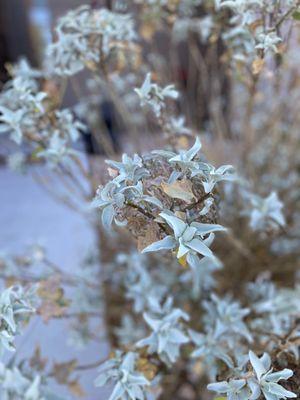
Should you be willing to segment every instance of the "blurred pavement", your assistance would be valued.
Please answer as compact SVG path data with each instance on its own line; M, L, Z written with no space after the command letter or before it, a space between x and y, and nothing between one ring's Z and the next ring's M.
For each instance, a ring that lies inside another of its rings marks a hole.
M75 271L81 259L94 244L94 236L87 222L81 217L51 198L34 180L29 174L21 175L10 171L0 165L0 251L21 254L27 245L39 242L46 247L48 258L64 269L69 271ZM57 361L67 361L78 356L81 364L88 364L106 357L109 351L107 343L103 342L97 344L93 343L83 350L78 352L67 345L66 341L68 337L66 330L66 321L52 321L45 326L38 316L20 337L17 344L18 356L22 358L32 354L37 343L41 343L42 356ZM97 374L96 369L84 374L82 381L87 395L84 400L104 400L108 398L105 391L100 388L95 389L92 384ZM103 331L103 326L98 325L99 332Z

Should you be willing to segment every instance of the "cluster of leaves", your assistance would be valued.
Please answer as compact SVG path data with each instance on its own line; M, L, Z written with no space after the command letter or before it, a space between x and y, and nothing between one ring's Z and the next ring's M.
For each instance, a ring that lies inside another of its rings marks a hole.
M4 366L4 364L0 363L0 379L1 385L3 389L2 396L4 400L16 399L33 400L41 400L45 399L45 398L41 391L41 378L38 376L35 377L33 381L22 374L22 372L16 367L11 369Z
M133 89L140 80L138 76L111 77L109 68L117 53L131 49L137 37L130 14L82 6L61 18L56 28L57 40L48 47L44 71L33 70L24 60L11 69L12 79L5 85L0 98L0 133L8 133L16 144L26 143L31 149L31 159L42 158L60 169L78 190L82 189L80 179L84 178L92 192L95 178L86 172L73 146L84 128L69 109L60 109L60 102L52 96L46 83L50 76L57 84L61 78L72 76L87 68L94 78L88 83L96 92L96 96L81 102L78 107L91 125L97 124L95 115L99 102L99 89L105 87L117 103L114 89L123 93L128 109L139 100L141 105L152 111L158 125L169 141L166 149L152 151L142 155L123 155L121 161L107 160L109 181L98 189L92 207L100 209L104 232L92 221L94 226L115 241L116 252L125 227L136 240L139 250L117 255L109 265L103 265L103 294L99 288L97 272L93 266L83 267L79 275L64 273L46 259L47 273L30 277L40 282L38 292L41 299L37 312L46 320L72 315L70 345L80 349L96 336L88 318L110 313L110 299L104 296L113 293L113 300L117 297L119 314L112 308L114 315L113 337L117 345L113 355L100 368L96 386L115 384L109 400L142 400L151 398L170 398L180 385L191 387L197 398L202 395L208 382L208 389L231 399L254 399L280 400L299 396L297 369L300 339L299 322L300 286L278 287L263 275L251 283L239 282L239 296L236 300L231 293L224 293L219 273L223 266L212 247L216 232L220 232L219 249L228 239L236 246L227 253L240 252L249 259L248 253L222 222L232 216L247 216L254 237L261 242L283 232L286 222L284 206L272 187L260 195L236 175L231 165L212 166L204 155L199 137L194 138L182 115L175 116L168 111L167 102L178 99L180 95L173 84L162 87L143 66L146 77L141 87ZM167 19L171 23L175 40L185 41L191 31L198 33L202 43L215 43L221 38L228 48L229 64L251 66L251 81L246 81L254 97L256 81L264 66L266 54L282 54L285 35L282 25L297 17L298 1L228 0L136 1L138 7L151 12L149 17ZM56 364L48 374L24 368L13 361L8 365L0 364L0 380L4 399L49 400L60 398L47 391L48 375L67 386L76 395L83 395L77 381L69 377L77 368L77 361ZM1 302L0 346L12 351L14 338L24 317L34 311L31 302L32 292L18 286L2 291ZM18 278L28 282L27 275L21 276L18 262L0 259L4 279ZM19 152L9 162L14 169L22 168L26 157ZM65 298L62 281L76 288L71 302ZM173 384L176 390L165 397L164 390ZM77 165L76 175L69 169L71 161ZM84 202L91 199L82 188ZM121 235L115 239L112 225ZM251 267L257 261L250 253Z
M2 122L0 126L0 132L9 132L11 139L19 145L24 142L30 145L31 153L35 158L39 157L48 160L51 166L55 166L59 163L69 162L69 158L76 156L76 151L71 148L72 143L76 142L80 135L80 131L85 129L84 125L75 119L70 109L56 109L52 99L41 88L43 76L41 72L31 69L26 60L21 60L18 65L11 69L12 79L5 84L0 97L0 109L1 113L0 120Z
M138 239L144 252L163 250L177 250L177 258L186 260L190 266L200 262L197 253L203 257L214 258L213 254L209 248L214 238L214 232L225 230L222 226L214 223L207 223L203 221L213 222L215 217L212 192L217 182L234 178L234 175L229 173L231 166L223 166L216 169L208 163L204 163L197 155L202 146L198 137L193 147L178 154L165 151L155 151L140 158L137 154L132 158L124 154L121 162L106 161L110 167L110 173L114 178L103 187L99 188L93 205L101 209L102 213L102 220L105 227L109 228L114 219L117 225L126 225ZM148 232L147 227L150 222L153 228L152 237L147 237ZM209 197L211 201L209 208L204 203ZM153 241L154 237L158 239L164 235L162 240Z
M289 370L271 373L269 355L263 357L269 359L260 373L253 360L259 360L251 351L249 356L256 374L248 374L245 370L248 359L246 355L254 342L266 346L265 337L257 335L255 331L271 319L281 327L280 335L285 335L298 323L290 309L284 328L280 321L280 313L271 306L262 313L264 301L249 303L249 308L244 308L230 297L221 298L206 291L214 285L212 275L221 264L209 248L216 231L225 231L224 227L215 223L216 215L215 210L216 184L223 180L237 180L231 166L214 167L198 158L201 145L197 138L194 146L189 150L177 152L157 150L142 157L135 155L132 159L124 154L121 162L108 161L111 181L99 189L93 205L101 209L103 225L109 230L114 219L118 226L126 226L138 240L143 253L171 250L178 256L179 264L173 265L175 277L167 283L166 278L158 278L160 267L148 271L139 264L146 262L141 258L128 258L128 270L123 278L119 277L129 299L134 300L134 310L138 313L143 312L145 322L151 329L150 336L137 340L134 346L136 351L146 346L150 365L162 362L169 366L180 359L180 348L184 346L189 356L187 364L192 366L195 360L201 360L209 379L214 379L221 374L227 377L227 381L209 385L208 388L233 398L257 399L262 393L266 399L279 399L297 396L293 392L286 390L277 383L280 379L288 379L293 373ZM282 204L274 192L265 200L243 189L245 198L253 204L249 212L251 229L267 232L285 224L281 210ZM173 306L175 297L177 304L187 304L187 299L177 287L178 281L185 285L188 281L180 269L180 265L189 265L199 286L192 292L197 294L202 312L202 332L193 329L197 324L187 313ZM136 324L135 319L127 317L125 327L118 330L118 336L126 335L126 347L130 340L136 340L136 335L128 334L128 330L138 330L138 336L143 334L145 329ZM278 343L268 340L269 350L277 349ZM167 293L175 295L165 300ZM246 321L251 312L252 318ZM237 378L232 380L231 373ZM166 267L170 269L170 260ZM288 304L286 298L282 304ZM294 296L297 291L291 290Z
M36 311L37 299L36 287L32 286L24 289L22 286L15 286L2 290L0 300L0 345L1 359L3 357L5 350L11 351L15 351L14 341L16 336L20 333L21 328ZM31 400L56 399L52 395L48 397L42 388L41 377L29 370L25 371L20 370L17 366L6 366L2 360L0 363L0 374L1 396L4 400L17 399Z
M293 371L287 369L281 370L283 371L272 372L270 356L266 353L259 359L251 350L249 353L249 358L253 369L253 373L248 373L247 379L231 379L231 380L208 385L208 388L219 393L226 394L228 399L251 399L256 400L263 394L267 400L276 399L296 398L296 394L285 389L277 382L288 379L293 375Z
M75 10L70 11L64 16L60 18L56 27L57 41L48 47L46 60L50 62L49 72L63 76L73 75L87 67L92 70L97 70L98 63L105 63L107 58L111 56L118 47L123 47L133 42L136 37L133 21L129 15L125 15L120 13L112 12L107 9L93 9L87 5L83 5Z
M25 291L24 291L22 287L16 286L17 287L12 287L5 290L1 293L0 304L1 313L0 316L1 320L0 329L0 350L2 355L4 350L14 351L14 341L15 337L18 333L20 325L30 314L36 312L33 306L35 293L35 288Z

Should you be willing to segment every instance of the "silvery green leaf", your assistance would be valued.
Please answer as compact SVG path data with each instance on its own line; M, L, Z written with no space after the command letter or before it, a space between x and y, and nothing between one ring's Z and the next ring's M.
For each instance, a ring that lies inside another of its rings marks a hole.
M217 8L226 7L230 8L234 15L232 18L232 22L239 22L239 24L242 27L249 24L253 21L253 12L258 8L263 6L263 0L216 0L217 4Z
M238 302L234 301L228 296L222 299L212 293L211 296L211 301L204 301L203 306L207 312L205 316L205 321L208 329L213 329L217 337L223 336L229 339L236 336L243 336L250 342L253 340L248 328L243 319L249 314L250 310L246 308L241 308Z
M258 381L254 378L250 378L247 382L248 385L250 390L251 390L251 396L250 400L257 400L261 395L261 388Z
M177 253L177 258L179 259L183 257L189 252L189 248L184 245L183 243L179 242L179 245Z
M128 194L126 193L132 194L133 197L142 197L143 195L143 185L141 181L138 181L136 185L125 186L119 191L122 193Z
M284 216L282 212L283 207L283 203L280 201L276 192L272 192L269 196L265 198L255 195L249 193L248 196L251 202L252 210L245 213L250 215L250 227L254 230L263 230L269 227L276 229L280 226L285 226L285 220Z
M156 281L148 271L146 265L146 257L140 253L135 253L127 258L127 273L125 277L126 295L127 298L133 300L134 304L133 303L134 312L139 313L148 308L152 309L155 303L160 309L160 305L159 303L161 299L165 294L167 290L166 286Z
M40 390L41 379L40 376L36 376L34 380L27 390L26 391L24 395L24 400L42 400L42 398Z
M268 380L269 382L273 382L277 383L279 380L284 379L284 380L288 379L293 376L293 371L289 369L284 369L284 370L277 372L275 372L268 374Z
M129 387L128 390L128 395L130 399L143 400L145 397L143 391L140 387L136 386L134 387Z
M263 365L265 369L265 370L269 370L271 366L271 358L268 353L264 353L260 359L260 360Z
M103 200L103 199L99 197L95 197L91 203L91 207L94 208L101 208L106 206L111 203L107 200Z
M257 39L258 43L255 47L257 49L262 50L265 52L272 51L270 52L278 53L278 50L277 45L282 42L282 38L280 38L275 32L272 32L268 33L262 33L258 35Z
M161 156L165 158L170 158L176 156L176 153L170 151L162 150L155 150L151 152L152 154Z
M142 101L145 97L147 97L151 89L151 73L147 73L144 81L141 87L142 88L136 88L134 89L135 91L139 96Z
M141 201L145 201L152 204L156 205L157 207L162 209L163 207L162 202L161 204L160 200L153 196L145 195L143 185L141 181L138 181L136 185L130 186L125 186L125 187L121 189L120 194L121 192L124 198L123 202L125 201L125 197L124 197L123 192L125 195L127 200L138 202Z
M144 313L144 319L151 328L152 332L150 336L139 341L136 345L139 347L147 346L149 354L157 353L161 360L167 363L167 364L175 362L179 355L179 350L181 345L188 342L189 338L185 334L182 326L179 321L181 318L187 320L189 319L188 315L179 309L172 309L163 311L161 315L148 313Z
M253 379L252 386L258 385L265 398L268 399L277 400L289 398L295 398L298 396L292 392L287 390L277 383L282 379L284 380L288 379L293 375L293 371L286 369L273 373L271 367L271 360L270 356L266 353L260 358L255 355L251 350L249 356L250 361L255 373L257 381ZM259 393L258 389L256 393Z
M149 173L143 166L143 160L136 154L132 157L130 157L126 154L122 154L122 161L118 162L110 160L104 161L110 166L118 171L119 175L115 177L113 182L119 185L127 181L131 181L135 186L141 178L149 175Z
M112 181L107 183L104 187L99 187L97 191L96 196L92 202L90 207L94 207L102 209L102 217L101 215L103 225L108 229L110 229L113 220L116 214L115 207L119 208L123 208L125 204L125 197L121 190L119 185ZM122 222L115 219L116 224L123 227L126 223L126 221Z
M170 211L165 211L159 214L161 218L163 218L174 231L174 237L172 241L172 249L178 245L177 259L182 257L191 251L194 251L204 256L214 258L212 251L208 247L212 242L214 238L213 233L215 231L225 230L225 228L220 225L214 224L207 224L193 223L189 225ZM151 245L146 248L146 251L149 251L149 247L153 251L158 250L161 243L159 242L159 246L155 244L155 248ZM203 239L201 238L209 234L207 238Z
M202 147L201 141L200 140L197 136L194 144L191 149L188 150L185 155L186 159L189 161L193 160L193 159L201 149Z
M117 226L122 227L126 227L128 223L126 220L122 221L121 221L116 218L114 218L114 221Z
M178 162L179 164L184 163L182 164L191 162L200 150L202 146L200 141L199 137L197 137L194 144L190 149L186 151L182 151L177 155L176 155L169 159L169 162L174 162L174 163Z
M124 206L125 200L125 196L121 193L116 193L114 197L114 201L117 207L122 208Z
M179 171L172 171L172 172L168 180L168 184L172 184L173 183L181 176L181 172Z
M122 366L123 368L128 370L131 371L134 369L136 358L136 354L131 352L130 352L126 354L125 355L122 362Z
M37 157L46 159L45 160L49 163L50 167L56 167L60 163L68 165L70 162L70 157L76 155L77 155L77 151L76 151L69 147L68 141L64 138L60 136L60 132L56 130L50 138L48 146L45 150L42 150L37 153Z
M13 77L20 76L18 77L23 77L24 79L33 78L41 78L43 75L42 71L32 68L27 59L23 57L21 58L20 58L18 62L12 65L12 67L10 73Z
M112 393L109 398L109 400L118 400L124 398L125 400L125 390L124 386L120 383L118 382L114 388Z
M217 168L207 164L207 170L199 171L204 180L202 182L205 192L208 193L212 192L216 184L221 181L233 181L237 179L236 175L234 174L234 170L233 166L229 165L224 165Z
M197 228L197 235L203 236L209 233L213 232L222 231L226 231L227 229L221 225L215 224L211 224L194 222L190 225Z
M74 116L70 110L68 109L63 109L61 110L56 110L55 114L57 118L57 125L59 130L62 135L68 137L72 142L76 142L79 139L80 135L80 131L84 131L87 129L86 126L79 121L75 120Z
M174 85L172 84L173 85L169 85L162 89L161 95L164 97L168 97L173 99L177 99L179 96L179 94L177 90L176 90Z
M71 76L84 69L88 64L100 62L101 57L108 57L111 52L118 50L118 45L121 41L126 43L134 41L136 37L132 19L129 14L113 12L105 8L93 8L89 6L80 6L60 18L55 30L57 40L49 45L46 50L45 68L50 75Z
M142 250L142 253L157 251L162 250L169 250L174 248L176 243L173 237L171 236L166 236L166 237L159 241L153 243L148 246Z
M297 396L296 394L292 392L287 390L281 386L275 383L270 383L267 387L263 388L262 391L264 395L267 400L274 398L277 400L289 398L296 398Z
M6 331L0 331L0 355L2 355L5 349L9 351L14 352L15 351L14 340L15 338L13 334L10 334Z
M265 358L267 358L268 356L268 362L267 360L264 364L261 359L259 359L251 350L249 353L249 358L252 365L256 374L257 378L260 379L262 375L266 373L271 364L271 361L269 357L265 352L266 355Z
M152 317L150 313L144 313L143 316L144 319L149 326L155 331L159 330L160 327L162 323L161 322L159 319Z
M179 218L174 215L171 215L164 212L163 212L159 214L168 224L173 230L174 232L175 238L181 237L187 227L187 224Z
M197 228L193 226L190 225L189 227L187 224L187 226L183 233L179 239L179 242L186 243L191 241L195 236L198 232Z
M185 118L182 116L180 116L176 118L172 117L169 122L170 127L171 131L177 135L189 135L192 133L190 129L185 126Z
M211 197L207 198L204 202L204 206L200 212L199 214L200 216L207 215L210 210L210 209L214 202L214 199Z
M106 229L110 229L113 221L115 211L113 205L110 204L103 208L101 217L103 225Z
M220 393L227 393L229 385L228 382L224 381L220 382L219 382L208 384L207 387L208 390L213 391Z
M233 172L234 171L234 167L231 165L223 165L219 167L215 170L215 174L218 175L222 175L229 171Z
M204 186L205 193L211 193L215 185L215 181L206 182L204 181L202 182L203 184L203 188Z
M107 384L110 378L109 375L101 374L95 379L94 384L97 388L99 385L99 387L103 386Z
M221 268L222 264L216 259L204 257L200 259L197 254L193 254L191 251L187 256L186 260L191 269L187 278L189 278L189 275L193 286L192 294L193 298L199 298L202 290L208 290L215 286L215 280L213 276L212 277L213 272Z
M142 400L146 400L146 389L151 383L139 372L134 370L138 355L135 353L131 352L124 354L118 351L115 358L109 360L102 365L99 369L100 374L95 381L95 386L102 386L112 382L115 384L114 388L109 399L112 400L126 400L131 399Z
M117 327L114 331L114 332L117 336L120 344L126 346L131 345L131 344L136 342L145 336L145 331L144 326L140 323L136 322L133 317L129 314L125 314L122 318L121 326Z
M191 178L193 178L199 176L203 178L206 178L210 171L212 167L213 168L210 164L202 162L201 162L197 160L191 165L189 169L191 174Z
M200 254L206 257L213 258L214 256L212 252L204 243L201 239L194 239L187 243L186 242L186 246Z
M10 351L14 351L14 344L13 346L14 339L18 332L18 328L22 321L24 316L32 314L35 312L32 303L34 300L34 292L29 290L25 291L21 286L15 286L4 290L0 296L0 352L3 352L3 348L4 348Z
M24 117L25 111L26 110L21 109L16 111L12 111L7 108L3 106L0 106L0 133L9 132L11 135L11 139L15 141L19 145L22 141L23 134L22 131L22 121Z
M174 85L169 85L164 88L161 87L157 84L151 82L151 75L152 74L148 73L145 78L144 82L140 88L135 88L134 90L139 97L141 106L145 106L146 105L150 107L153 111L157 117L159 117L163 108L165 107L165 98L176 99L179 94L175 89Z
M203 241L206 246L210 247L212 244L215 238L215 234L214 233L210 233L207 238L206 237ZM215 257L214 257L215 259L217 258Z
M149 203L153 204L158 207L158 208L163 209L163 205L160 200L152 196L149 196L145 195L141 198L145 201Z
M26 157L23 153L18 151L19 152L15 152L9 155L7 159L7 164L10 169L15 172L22 173L26 172L27 168L26 161L27 161ZM1 130L1 125L0 128Z
M195 345L195 349L192 353L191 357L194 358L201 358L201 359L206 367L208 376L212 379L215 379L218 371L218 360L222 360L229 368L233 368L234 364L230 356L227 354L228 350L226 343L223 342L211 331L206 334L200 333L189 329L189 335Z
M8 367L1 363L0 364L1 395L4 400L16 399L33 400L63 400L63 398L61 397L50 396L50 394L45 386L45 383L42 387L41 380L41 376L36 376L26 375L16 366L12 367Z
M208 390L214 391L218 393L221 393L226 394L228 399L243 400L250 399L250 397L249 396L245 397L246 393L245 392L245 387L247 383L245 379L238 379L234 380L230 380L229 382L224 381L210 384L207 386Z
M188 337L184 334L178 329L172 329L170 337L170 341L174 343L179 343L177 344L184 343L188 343L189 341Z

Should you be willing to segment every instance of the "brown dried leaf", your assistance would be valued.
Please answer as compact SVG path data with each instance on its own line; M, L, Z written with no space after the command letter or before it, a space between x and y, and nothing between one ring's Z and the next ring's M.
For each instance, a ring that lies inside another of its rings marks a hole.
M138 237L138 241L137 246L139 251L141 251L146 247L152 243L157 241L160 240L159 230L157 224L154 222L150 222L147 227L145 234Z
M281 55L285 53L287 48L287 45L284 43L279 43L277 46L277 54L280 54Z
M63 290L61 287L61 280L59 276L55 275L46 280L44 280L39 283L38 290L38 294L40 298L47 300L56 301L63 297Z
M97 71L97 64L93 61L87 61L86 60L85 65L89 70L93 71Z
M39 307L38 312L38 313L42 318L45 323L49 322L50 319L55 318L63 317L67 309L67 307L59 305L53 302L49 301L46 301L42 303L43 304Z
M127 60L127 56L124 51L123 52L122 50L118 52L116 56L117 60L116 65L117 63L116 68L118 72L122 71L128 64Z
M157 373L157 366L149 362L148 358L146 357L144 358L139 358L137 362L137 370L143 373L144 376L151 381L151 379L152 381Z
M258 75L262 70L265 64L265 63L264 59L258 58L259 59L255 59L252 64L252 71L254 75Z
M85 397L86 395L85 391L83 389L78 381L79 380L73 380L68 383L68 386L71 392L72 393L77 397Z
M186 202L186 203L190 203L195 200L195 196L192 191L192 184L190 181L186 180L183 180L179 181L175 181L174 183L170 184L162 182L161 186L163 190L169 197L182 200Z
M175 211L175 216L185 221L186 220L186 216L185 212L181 211L177 210L179 211Z
M249 28L250 27L251 32L255 33L256 30L263 25L263 21L262 19L258 19L254 21L250 24Z
M107 168L108 173L111 178L116 178L114 177L118 176L118 172L117 170L110 167Z
M42 317L45 322L48 322L51 318L55 317L59 317L63 316L70 302L64 297L64 291L61 286L60 277L54 276L46 280L40 282L38 289L38 294L42 301L42 303L38 310L38 312Z
M188 137L184 136L180 136L177 140L176 145L178 149L187 149L191 146L190 145Z
M8 277L5 281L5 283L6 287L10 287L16 285L19 281L20 283L20 279L18 279L15 277Z
M67 362L61 363L54 363L53 369L52 373L54 378L58 383L63 384L68 384L69 378L72 373L75 369L77 365L77 361L78 360L74 359Z
M152 39L157 29L157 25L156 25L155 21L151 20L153 21L147 21L142 24L140 30L140 34L144 40L149 41Z
M37 345L34 353L30 359L29 362L30 367L40 371L42 371L44 370L47 363L47 358L42 358L41 354L41 350L39 345Z

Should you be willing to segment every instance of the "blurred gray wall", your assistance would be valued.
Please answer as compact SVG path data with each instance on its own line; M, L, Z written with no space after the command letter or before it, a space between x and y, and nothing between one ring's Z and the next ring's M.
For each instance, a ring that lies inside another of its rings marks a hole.
M34 65L35 63L35 59L30 38L28 18L28 0L0 0L0 76L1 80L5 79L5 69L4 64L7 62L15 62L22 55L26 55Z

